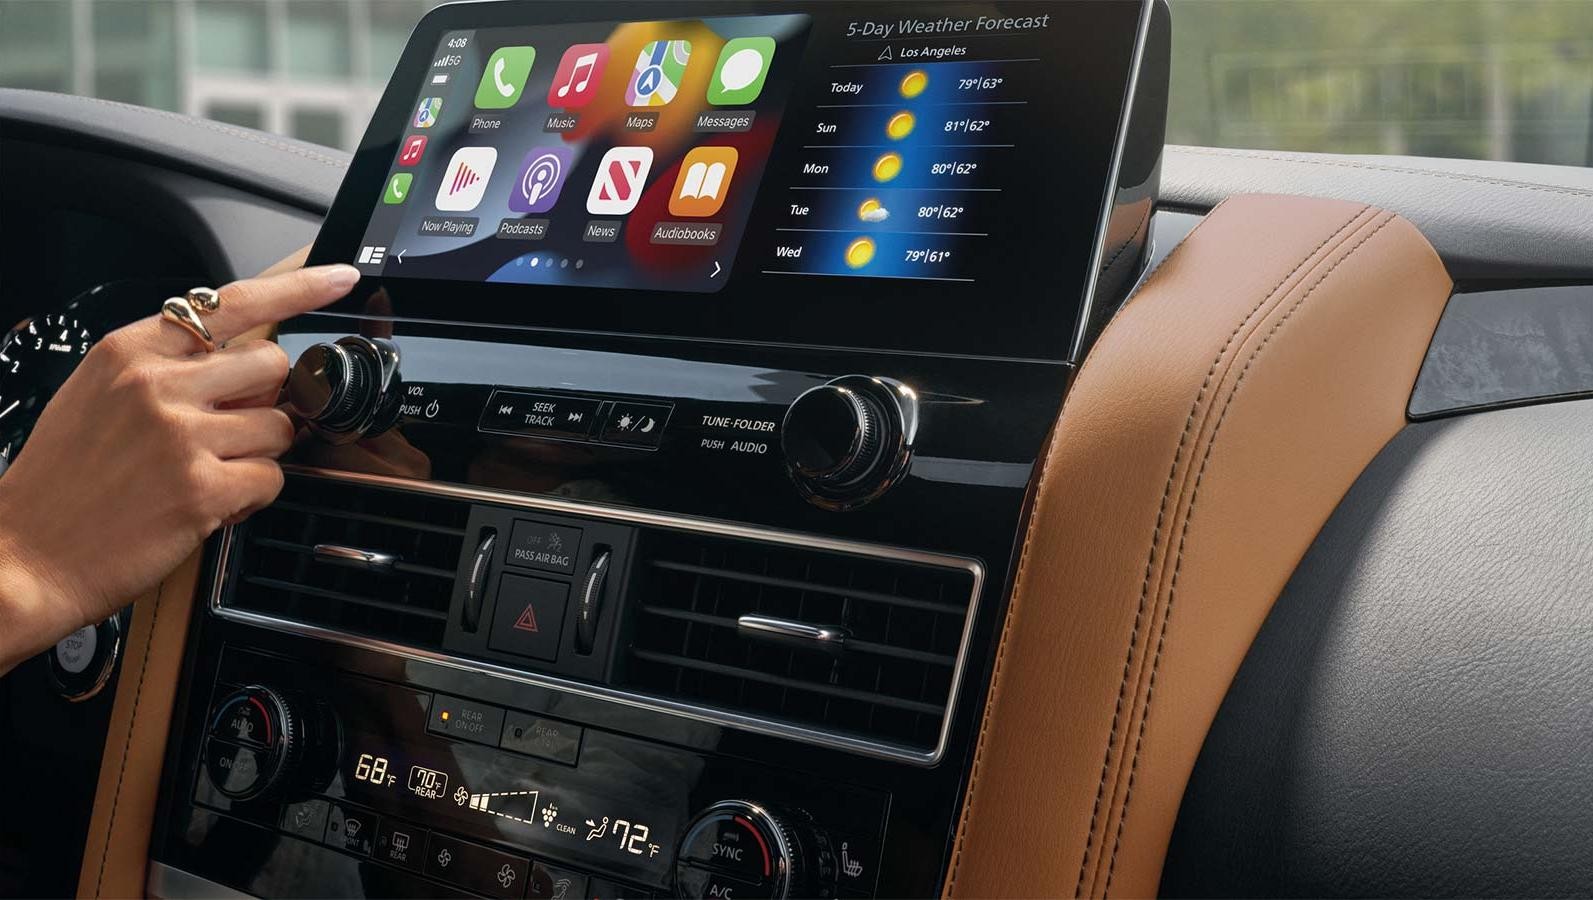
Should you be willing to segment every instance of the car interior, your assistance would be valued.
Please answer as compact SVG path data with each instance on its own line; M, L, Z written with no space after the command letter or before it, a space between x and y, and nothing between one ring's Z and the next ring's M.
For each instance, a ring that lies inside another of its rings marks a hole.
M418 20L354 153L167 111L45 91L0 88L0 321L17 324L0 349L0 469L25 448L30 426L91 345L178 292L305 264L354 263L363 277L350 296L274 330L293 365L280 399L303 422L277 502L218 533L155 589L0 679L0 749L9 788L0 822L0 893L9 896L646 898L1193 896L1587 896L1593 875L1593 168L1532 163L1169 145L1172 16L1165 0L656 0L446 3Z

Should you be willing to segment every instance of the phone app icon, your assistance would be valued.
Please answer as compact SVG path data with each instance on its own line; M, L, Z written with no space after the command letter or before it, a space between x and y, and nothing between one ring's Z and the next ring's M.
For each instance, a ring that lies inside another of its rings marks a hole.
M398 165L403 166L414 166L421 162L428 139L426 135L411 135L405 142L398 158Z
M556 146L532 149L525 157L509 197L508 206L512 211L524 213L544 213L551 209L557 201L570 168L572 152L569 147Z
M430 97L421 100L413 119L413 128L430 128L436 124L442 103L442 97Z
M407 199L413 179L412 173L395 173L388 182L383 196L383 203L389 205L398 205L404 203Z
M771 37L732 38L721 50L707 93L708 103L715 105L743 105L753 103L761 93L776 49L776 43Z
M436 195L435 206L439 211L466 212L474 209L482 202L497 156L496 148L489 147L468 147L457 150L450 161Z
M728 193L738 159L737 149L731 147L697 147L688 152L681 165L669 204L671 215L685 217L708 217L719 212Z
M611 148L603 157L588 196L587 207L589 213L595 215L626 215L633 211L637 205L654 158L652 149L644 146Z
M489 59L475 95L475 107L483 109L504 109L514 106L520 98L534 62L536 53L534 47L526 46L500 47Z
M691 43L685 40L657 40L648 43L640 51L626 91L626 104L635 107L661 106L670 103L677 93L691 54Z
M607 44L576 44L566 50L556 71L548 96L548 105L560 108L572 108L587 105L596 95L611 52Z

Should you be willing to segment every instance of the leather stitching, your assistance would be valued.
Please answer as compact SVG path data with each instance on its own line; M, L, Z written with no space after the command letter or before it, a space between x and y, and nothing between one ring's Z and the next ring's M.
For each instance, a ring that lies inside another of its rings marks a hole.
M1503 179L1413 167L1326 159L1282 154L1271 154L1189 146L1179 146L1174 152L1249 160L1264 160L1298 164L1405 174L1493 186L1503 188L1541 192L1593 199L1593 191L1508 179Z
M974 758L970 770L969 781L945 888L945 895L953 895L966 842L967 829L982 768L994 708L1000 693L1000 680L1007 649L1011 622L1015 618L1035 530L1040 519L1038 515L1051 460L1051 444L1055 439L1055 431L1041 458L1034 505L1031 511L1018 566L1014 579L1014 587L1005 618L990 681L990 694L986 701ZM1070 389L1058 415L1058 431L1065 416L1068 403L1074 394ZM1212 218L1209 214L1185 238L1185 242ZM1077 377L1082 377L1094 357L1086 357ZM1157 270L1182 248L1182 242L1158 265ZM1213 214L1227 202L1226 198L1212 209Z
M148 665L156 639L158 622L165 586L163 581L156 591L154 608L151 614L149 637L145 646L129 720L129 726L122 752L122 757L111 809L107 824L99 871L96 881L95 896L103 896L103 881L108 865L108 859L111 848L114 843L114 828L130 753L138 718L138 713Z
M1391 215L1358 241L1338 260L1331 265L1273 325L1250 355L1227 395L1204 451L1192 488L1190 505L1180 525L1180 536L1164 614L1146 692L1145 706L1137 732L1135 748L1126 785L1123 804L1103 891L1103 898L1109 892L1128 812L1137 768L1149 718L1157 673L1164 648L1188 535L1204 477L1219 435L1234 400L1253 365L1281 328L1334 271L1398 217Z
M1112 752L1115 748L1139 640L1149 598L1150 585L1161 546L1162 528L1166 518L1168 504L1188 439L1213 377L1234 341L1261 308L1325 246L1341 234L1367 211L1368 206L1362 205L1337 229L1326 237L1260 299L1236 325L1214 358L1204 377L1183 427L1160 502L1141 590L1124 663L1124 669L1103 757L1101 776L1093 807L1074 896L1082 896L1096 833L1111 771ZM1200 226L1195 229L1163 260L1163 266L1186 245ZM1212 219L1210 215L1199 224Z

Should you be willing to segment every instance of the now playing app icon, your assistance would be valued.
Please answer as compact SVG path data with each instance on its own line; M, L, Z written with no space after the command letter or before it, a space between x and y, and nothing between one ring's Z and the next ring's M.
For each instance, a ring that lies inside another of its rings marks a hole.
M497 158L497 150L491 147L466 147L458 150L452 157L436 194L435 205L439 211L463 212L475 209L482 201Z
M587 207L589 213L595 215L627 215L637 206L654 157L651 147L613 147L603 157L588 196Z

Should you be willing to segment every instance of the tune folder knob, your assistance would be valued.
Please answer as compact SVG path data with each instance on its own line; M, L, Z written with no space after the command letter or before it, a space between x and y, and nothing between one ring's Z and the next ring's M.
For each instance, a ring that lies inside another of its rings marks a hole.
M917 427L916 394L900 382L866 376L845 376L811 389L799 396L788 409L781 431L782 448L791 478L809 500L828 509L852 509L881 495L905 470Z

